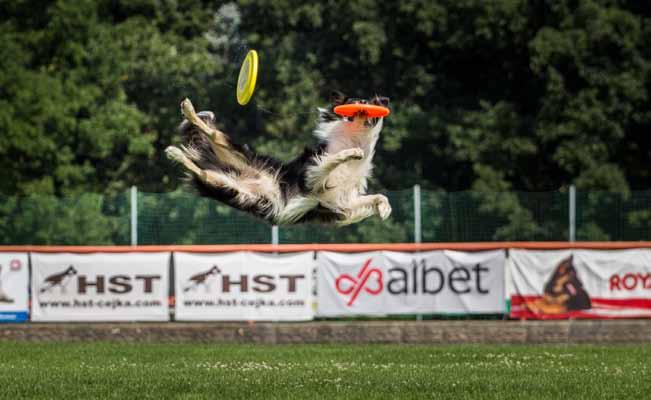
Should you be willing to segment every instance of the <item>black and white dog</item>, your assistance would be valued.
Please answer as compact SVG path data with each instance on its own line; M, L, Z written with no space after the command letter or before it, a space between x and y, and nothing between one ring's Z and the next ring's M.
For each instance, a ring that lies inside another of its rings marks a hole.
M184 145L179 147L171 146L165 150L168 158L181 164L189 173L189 179L200 195L216 199L237 209L249 212L274 224L292 224L306 222L330 223L340 226L351 224L377 214L383 219L389 218L391 207L386 196L378 194L366 194L367 182L372 170L372 161L383 122L383 118L368 118L360 114L353 117L342 117L332 112L336 105L351 103L370 103L387 107L389 102L387 98L376 96L368 100L347 98L339 93L333 93L330 109L319 109L319 120L315 133L319 140L317 147L305 149L303 153L291 161L284 163L268 156L257 154L247 145L238 145L216 127L214 113L204 111L197 114L188 98L181 103L182 112L186 118L179 127L184 139Z

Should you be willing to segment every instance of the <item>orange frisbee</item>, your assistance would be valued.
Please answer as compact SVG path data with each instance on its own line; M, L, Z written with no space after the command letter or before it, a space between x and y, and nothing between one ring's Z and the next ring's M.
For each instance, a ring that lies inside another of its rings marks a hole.
M387 108L382 106L369 104L352 103L350 104L345 104L334 107L334 112L339 115L347 117L351 117L359 114L362 116L374 118L377 117L384 117L390 115L390 110Z

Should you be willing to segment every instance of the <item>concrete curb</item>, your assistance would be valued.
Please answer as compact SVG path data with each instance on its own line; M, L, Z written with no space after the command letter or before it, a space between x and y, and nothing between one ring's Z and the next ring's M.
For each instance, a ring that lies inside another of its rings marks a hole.
M0 341L55 342L82 342L105 341L151 343L250 343L273 344L330 343L351 343L355 344L378 343L415 344L511 344L622 343L651 343L651 320L509 321L321 321L301 323L123 323L36 323L0 325Z

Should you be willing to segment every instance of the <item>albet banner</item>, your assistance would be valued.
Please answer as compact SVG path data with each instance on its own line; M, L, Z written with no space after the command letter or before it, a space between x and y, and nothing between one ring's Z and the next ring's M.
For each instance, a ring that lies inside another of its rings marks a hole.
M550 319L579 318L620 318L651 317L651 249L633 249L631 250L574 250L542 251L510 250L507 286L511 302L510 317L517 318Z
M37 321L167 321L169 317L168 297L169 293L169 253L104 253L80 254L60 253L56 254L32 253L32 320Z
M478 252L438 251L412 253L390 252L386 251L350 254L346 253L318 252L318 316L442 313L501 313L505 311L504 294L504 250Z
M175 319L186 321L230 320L235 321L255 320L278 321L292 321L311 320L313 316L313 282L312 275L315 264L312 252L277 255L247 252L205 254L174 252L176 309Z
M0 323L5 322L23 322L28 320L28 278L29 274L28 269L28 257L27 253L0 253Z

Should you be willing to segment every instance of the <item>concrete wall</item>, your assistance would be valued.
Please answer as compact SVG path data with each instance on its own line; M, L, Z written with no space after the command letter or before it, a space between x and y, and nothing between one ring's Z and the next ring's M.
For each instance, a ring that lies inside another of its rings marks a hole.
M0 325L0 341L39 341L78 342L102 340L109 341L177 343L181 342L202 343L255 343L278 344L317 343L392 343L415 344L467 344L486 343L495 344L578 343L636 343L651 342L651 320L572 320L568 321L378 321L283 323L125 323L37 323Z

